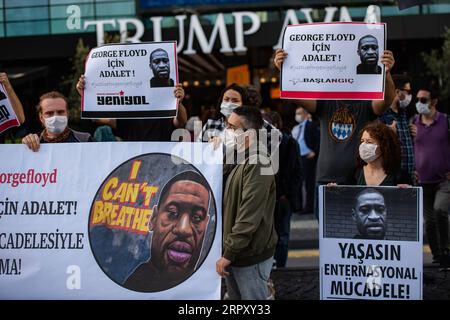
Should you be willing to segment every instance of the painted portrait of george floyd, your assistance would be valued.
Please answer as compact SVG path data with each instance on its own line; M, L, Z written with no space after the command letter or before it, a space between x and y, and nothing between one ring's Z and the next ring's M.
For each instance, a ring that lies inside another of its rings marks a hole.
M324 218L323 234L325 238L335 238L381 240L417 241L419 237L419 220L418 189L411 188L361 187L328 187L324 188L323 210Z
M113 171L100 187L91 209L89 235L91 247L98 264L108 277L123 287L138 292L158 292L172 288L182 283L198 270L208 255L214 240L216 225L216 207L214 197L210 186L202 173L191 164L185 163L175 165L168 154L152 153L128 160ZM125 222L131 219L129 223L122 224L105 219L100 223L94 223L95 219L94 213L96 202L101 200L106 188L110 191L111 179L122 177L126 182L129 178L131 168L136 161L140 161L139 175L136 180L148 182L148 187L155 191L149 198L149 194L141 193L131 205L137 210L134 219L123 218ZM136 223L136 214L140 215L140 220Z

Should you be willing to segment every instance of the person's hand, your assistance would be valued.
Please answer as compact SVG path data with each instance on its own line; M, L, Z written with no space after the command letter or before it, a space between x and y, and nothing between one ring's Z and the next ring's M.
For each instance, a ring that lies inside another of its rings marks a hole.
M386 70L386 72L390 72L392 69L395 63L395 60L392 52L388 50L385 50L381 58L381 63L385 66Z
M447 172L446 175L446 179L449 180L450 180L450 172Z
M412 137L415 138L417 134L417 126L413 124L410 124L409 126L410 132Z
M315 157L316 153L315 155L315 152L311 151L306 157L308 158L306 159L311 159Z
M83 92L85 88L85 76L83 75L81 75L77 83L76 88L80 96L82 96Z
M12 87L8 78L7 74L2 72L1 74L0 72L0 82L5 88L6 89L10 89Z
M216 263L216 271L219 275L221 277L229 276L229 272L226 271L226 269L231 263L231 261L223 257L221 257Z
M412 186L408 184L407 184L397 184L397 187L402 188L408 188Z
M397 123L398 122L394 121L389 125L387 125L396 135L397 133Z
M181 84L178 84L175 86L174 95L179 101L182 101L185 95L184 89L183 88Z
M328 182L326 186L329 187L333 187L337 186L337 183L333 182L330 182L329 184Z
M282 49L277 49L275 53L274 59L274 63L277 69L280 70L281 70L281 66L285 58L286 58L288 54Z
M30 149L34 152L36 152L38 151L40 147L40 143L38 135L34 134L29 134L22 139L22 143L26 145Z
M215 137L211 137L208 142L213 144L213 146L214 150L218 149L221 145L223 143L222 138L218 136L213 136Z

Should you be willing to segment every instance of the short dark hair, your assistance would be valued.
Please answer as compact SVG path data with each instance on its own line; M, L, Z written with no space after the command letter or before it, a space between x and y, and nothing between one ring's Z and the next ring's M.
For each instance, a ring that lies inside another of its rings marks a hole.
M366 38L372 38L376 40L378 44L378 41L376 37L372 35L366 35L362 37L359 39L358 45L358 49L360 48L362 40Z
M355 197L355 207L358 200L362 195L363 195L371 193L375 193L378 194L383 197L384 200L384 195L379 191L374 188L368 187L370 188L366 188L359 192Z
M278 129L282 129L283 127L283 122L281 117L279 113L275 111L272 111L268 113L268 118L269 116L270 120L269 122L273 125Z
M217 110L221 110L220 109L224 94L229 90L233 90L239 93L241 97L244 106L249 104L248 99L247 90L241 86L235 83L233 83L229 85L222 90L217 104Z
M259 108L261 107L263 100L260 92L256 87L252 85L249 85L245 87L247 94L248 102L246 103L250 106L253 106Z
M205 178L200 174L197 172L190 170L186 171L184 171L175 175L168 181L166 183L161 190L158 202L158 207L159 209L161 203L166 199L168 195L168 191L169 191L172 185L179 181L191 181L199 184L205 187L208 192L208 194L210 194L210 190L209 185Z
M242 106L233 110L233 113L235 113L239 116L243 118L244 118L243 124L245 130L251 129L258 130L262 128L264 122L260 111L258 108L249 106Z
M167 51L161 48L159 48L155 49L155 50L151 52L150 57L150 63L152 60L153 54L156 52L161 51L167 54L168 55Z
M41 104L44 99L55 99L60 98L64 100L66 105L66 109L68 113L69 109L68 99L63 95L63 94L57 91L52 91L43 94L40 96L38 106L37 104L36 108L39 115L42 111L42 109Z
M395 87L395 89L403 89L407 83L411 83L411 79L405 74L393 74L392 77Z
M430 97L432 100L437 99L439 99L439 95L438 91L435 87L429 86L421 86L418 91L421 90L430 92Z

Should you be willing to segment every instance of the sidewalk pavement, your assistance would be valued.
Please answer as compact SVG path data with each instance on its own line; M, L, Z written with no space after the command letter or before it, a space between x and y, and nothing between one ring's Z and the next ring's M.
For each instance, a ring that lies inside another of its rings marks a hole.
M273 270L271 275L276 291L275 296L276 300L320 300L319 268L282 268ZM450 272L439 272L439 268L434 265L425 265L423 269L423 300L450 300Z

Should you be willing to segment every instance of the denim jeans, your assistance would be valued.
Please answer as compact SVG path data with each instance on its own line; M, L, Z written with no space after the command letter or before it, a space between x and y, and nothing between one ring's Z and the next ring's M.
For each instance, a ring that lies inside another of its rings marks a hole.
M273 259L272 257L262 262L254 265L243 267L231 267L229 268L230 275L225 278L229 300L265 300L269 297L268 282L272 266Z

